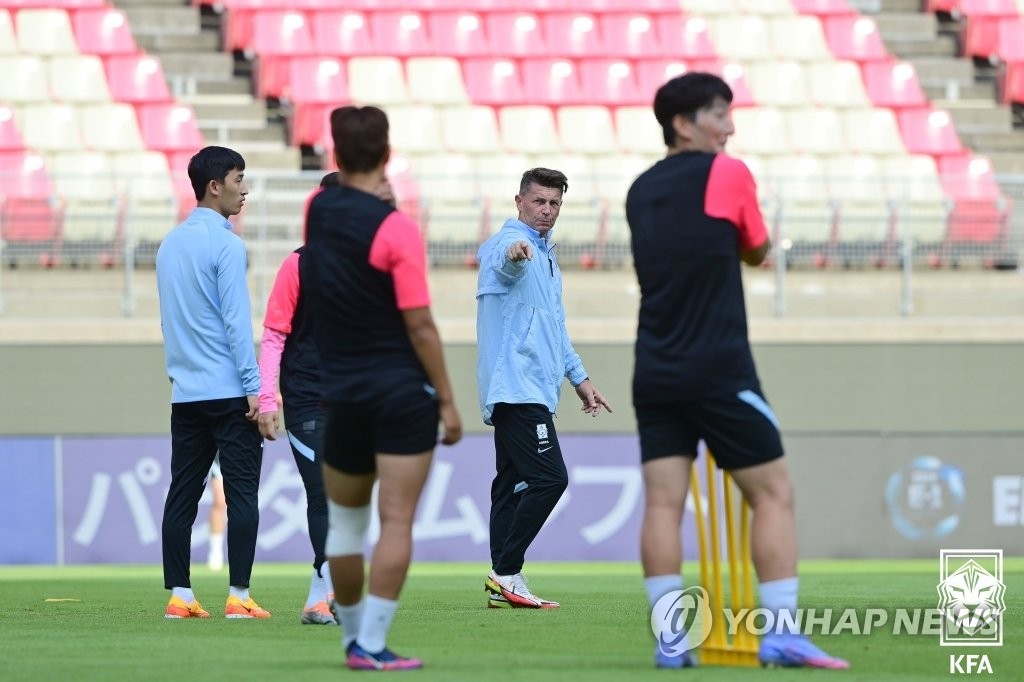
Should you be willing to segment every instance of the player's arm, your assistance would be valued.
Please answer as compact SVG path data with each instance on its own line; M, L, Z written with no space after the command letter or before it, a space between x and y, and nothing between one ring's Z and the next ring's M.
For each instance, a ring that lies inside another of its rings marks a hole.
M247 258L244 246L241 239L230 239L219 252L216 264L218 291L220 296L222 317L229 346L250 407L247 417L255 422L258 412L257 398L260 388L260 380L252 334L251 309L245 271Z
M746 165L738 159L719 153L712 163L705 198L705 211L711 216L728 220L736 227L738 234L739 257L742 262L752 266L761 265L770 251L771 243L759 205L755 180Z
M740 249L740 259L748 265L754 266L758 266L763 263L771 249L771 239L766 237L763 243L758 247L750 249Z

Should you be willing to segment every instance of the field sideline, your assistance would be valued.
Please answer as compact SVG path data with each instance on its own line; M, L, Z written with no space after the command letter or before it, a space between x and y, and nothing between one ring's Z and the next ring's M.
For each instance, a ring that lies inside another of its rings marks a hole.
M940 649L936 635L893 636L888 626L867 636L844 635L815 638L827 651L851 660L851 671L760 670L705 667L699 671L659 672L652 668L653 640L638 565L630 563L535 563L526 568L536 592L562 601L563 609L550 612L486 609L482 581L487 568L481 564L414 564L390 641L398 652L425 658L426 669L398 675L419 680L639 680L683 676L703 680L902 680L935 680L949 676L949 653L988 653L996 677L1018 680L1024 661L1024 559L1007 559L1003 648ZM270 621L230 621L220 617L228 575L196 567L192 586L213 617L209 620L170 621L161 617L166 598L159 566L0 566L0 679L7 681L72 679L77 681L140 680L311 680L364 675L344 670L337 627L299 625L298 616L308 583L308 565L256 563L252 594L275 615ZM806 561L801 564L802 606L819 608L933 608L937 603L938 559L894 561ZM687 564L686 575L697 576L696 566Z

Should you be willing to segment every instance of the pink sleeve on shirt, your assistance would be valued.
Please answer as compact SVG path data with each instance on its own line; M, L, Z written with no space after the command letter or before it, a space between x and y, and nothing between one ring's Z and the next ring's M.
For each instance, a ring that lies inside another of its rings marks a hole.
M754 178L745 164L739 159L719 153L712 162L705 198L705 212L710 216L727 220L735 225L739 233L740 249L747 250L756 249L763 245L768 238L768 233L759 206Z
M383 221L376 234L370 249L369 264L376 269L391 274L396 294L396 303L399 310L407 310L430 306L430 300L426 271L425 248L418 224L402 212L394 211Z
M300 290L299 269L299 254L293 252L285 259L278 272L268 302L264 323L264 327L276 330L288 334L292 331L292 323L298 300Z
M260 376L259 413L278 411L277 394L277 389L281 358L287 334L269 327L265 327L260 345L259 366Z

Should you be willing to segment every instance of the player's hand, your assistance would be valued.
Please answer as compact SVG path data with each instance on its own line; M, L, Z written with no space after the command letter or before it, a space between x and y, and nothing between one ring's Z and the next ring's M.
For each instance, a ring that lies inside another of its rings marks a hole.
M268 440L276 440L276 435L280 426L280 419L278 410L270 412L261 412L258 417L258 424L261 435Z
M459 441L462 437L462 426L461 419L455 406L454 402L440 404L440 418L444 428L444 433L441 439L441 443L447 445L452 445Z
M248 420L252 422L256 422L258 417L259 409L259 400L258 395L248 395L246 396L249 409L245 415Z
M600 392L596 388L589 379L586 379L575 389L582 402L582 411L596 418L602 406L607 412L612 413L613 411L610 405Z
M506 255L508 259L513 262L520 262L524 260L532 260L532 246L526 241L518 241L509 248Z

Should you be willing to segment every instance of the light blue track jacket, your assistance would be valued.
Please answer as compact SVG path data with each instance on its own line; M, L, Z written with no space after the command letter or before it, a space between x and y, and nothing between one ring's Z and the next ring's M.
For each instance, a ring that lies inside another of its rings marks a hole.
M259 394L259 373L255 354L246 271L247 256L242 240L231 232L231 224L217 212L204 207L196 207L186 219L166 236L158 250L156 270L167 374L172 384L172 403L240 397Z
M554 253L554 247L535 230L515 218L506 221L501 229L481 246L478 254L479 270L477 297L477 331L478 347L477 378L479 401L484 422L490 425L494 404L544 404L554 415L564 377L575 387L588 378L581 359L574 349L568 336L562 299L562 278ZM508 260L506 254L511 245L523 239L533 246L533 259L515 263Z

